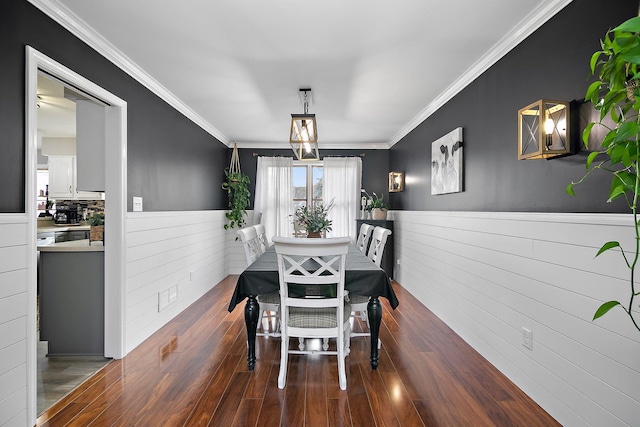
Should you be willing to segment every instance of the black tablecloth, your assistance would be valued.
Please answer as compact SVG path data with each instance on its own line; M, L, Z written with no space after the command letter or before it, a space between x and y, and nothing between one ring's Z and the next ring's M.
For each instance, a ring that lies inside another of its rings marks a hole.
M350 244L346 262L345 287L351 294L376 297L383 297L387 299L394 310L399 303L391 285L389 278L383 269L377 266L361 252ZM279 290L279 278L277 260L274 246L272 246L257 260L252 264L240 275L228 309L230 313L241 302L250 295L262 295Z

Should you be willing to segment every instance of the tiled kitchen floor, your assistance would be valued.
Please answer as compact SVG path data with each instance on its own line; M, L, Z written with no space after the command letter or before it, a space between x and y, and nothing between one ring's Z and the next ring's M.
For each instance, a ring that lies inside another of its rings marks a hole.
M38 381L37 394L37 411L38 415L70 392L104 366L111 360L101 357L88 357L83 356L67 357L46 357L48 346L47 341L39 341L38 346L37 363L38 373L37 377Z

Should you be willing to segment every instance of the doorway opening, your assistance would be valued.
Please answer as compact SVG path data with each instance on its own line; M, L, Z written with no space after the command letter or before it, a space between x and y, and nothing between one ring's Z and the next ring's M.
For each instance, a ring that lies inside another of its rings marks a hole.
M29 237L27 247L28 264L27 273L28 322L27 339L27 369L28 423L34 426L37 412L37 347L38 343L37 320L38 310L37 267L37 252L36 247L38 207L37 200L39 192L37 186L38 144L38 73L45 73L88 96L102 101L108 105L105 109L104 152L96 155L96 160L110 174L105 174L104 189L104 212L109 222L104 232L104 241L108 242L104 249L104 357L120 359L125 354L124 333L125 236L126 196L126 102L109 92L29 46L26 46L26 87L25 94L26 116L25 149L26 157L25 180L25 208L27 215Z

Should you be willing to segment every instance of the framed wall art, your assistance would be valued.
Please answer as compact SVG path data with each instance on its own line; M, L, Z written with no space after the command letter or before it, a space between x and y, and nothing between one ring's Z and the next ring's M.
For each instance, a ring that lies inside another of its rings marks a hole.
M432 143L431 170L431 195L437 195L460 192L463 192L463 134L462 127L458 127Z

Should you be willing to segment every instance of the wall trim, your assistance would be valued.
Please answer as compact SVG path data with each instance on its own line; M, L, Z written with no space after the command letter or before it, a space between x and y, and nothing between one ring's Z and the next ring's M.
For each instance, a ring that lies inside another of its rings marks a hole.
M95 30L64 5L57 0L27 0L33 5L39 9L55 21L133 78L158 96L218 140L231 148L231 140L196 112L123 53L114 46Z

